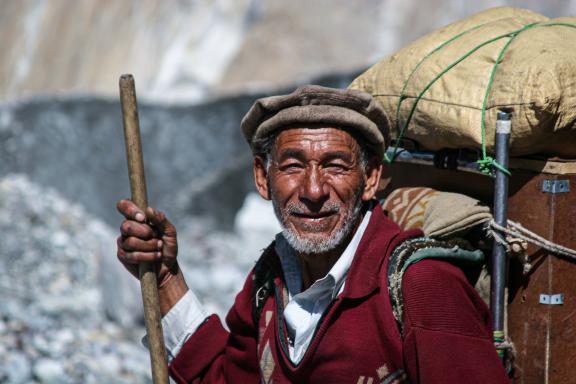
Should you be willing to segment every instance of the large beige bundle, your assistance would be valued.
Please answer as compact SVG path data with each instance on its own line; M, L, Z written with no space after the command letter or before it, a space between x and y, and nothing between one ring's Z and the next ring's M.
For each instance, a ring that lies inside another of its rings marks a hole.
M512 32L532 23L539 24L516 35L504 52L495 72L484 115L487 149L492 151L496 116L499 109L511 109L513 114L511 145L511 155L544 153L568 157L576 157L576 29L570 26L548 25L555 23L569 23L576 26L576 17L552 20L531 11L506 7L500 7L483 12L457 22L427 35L378 63L356 79L349 87L368 92L375 96L389 115L393 132L406 123L415 99L435 77L464 55L479 45L498 36ZM453 67L432 84L419 101L405 135L431 150L446 148L480 147L482 141L481 112L489 81L496 59L510 38L504 37L482 47ZM430 54L431 52L462 32L467 32ZM397 117L397 109L401 93L405 96Z

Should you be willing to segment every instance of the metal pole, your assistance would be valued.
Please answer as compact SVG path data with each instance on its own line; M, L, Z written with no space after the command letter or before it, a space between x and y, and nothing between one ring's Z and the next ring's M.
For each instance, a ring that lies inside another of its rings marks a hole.
M138 114L134 80L132 75L121 75L119 82L125 141L132 200L140 209L145 210L147 206L147 194L140 134ZM153 384L168 384L167 357L163 337L156 276L153 262L139 264L139 273L144 311L145 323L147 332L152 370Z
M504 245L494 240L492 258L491 289L491 308L493 324L494 340L497 343L502 343L505 338L504 328L506 271L507 267L506 252ZM511 128L511 113L498 112L496 126L495 149L495 161L505 168L508 168L509 144ZM497 224L503 227L507 227L508 174L495 167L494 210L494 219ZM501 359L504 359L504 348L496 348Z

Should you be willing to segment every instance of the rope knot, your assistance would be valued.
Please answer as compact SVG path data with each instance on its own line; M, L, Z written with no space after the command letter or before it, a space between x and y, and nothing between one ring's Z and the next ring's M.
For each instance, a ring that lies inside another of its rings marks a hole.
M508 176L511 176L511 172L506 168L497 162L493 157L485 155L482 159L477 160L478 167L479 171L489 176L494 176L494 168L498 169Z
M489 176L493 176L493 164L495 161L492 157L488 156L487 156L482 159L477 160L478 167L479 171Z
M555 243L525 228L520 224L511 220L507 220L507 227L500 226L493 220L488 221L486 226L487 234L497 242L501 244L507 248L507 251L510 251L510 240L517 241L522 240L541 248L542 248L553 254L565 257L576 262L576 250L565 247ZM524 245L519 244L520 248L525 252L527 247Z

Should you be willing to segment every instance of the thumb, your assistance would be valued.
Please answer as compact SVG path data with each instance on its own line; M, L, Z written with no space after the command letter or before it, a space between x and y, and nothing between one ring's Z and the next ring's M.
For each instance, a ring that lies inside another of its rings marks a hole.
M150 223L156 230L163 241L162 252L162 257L165 263L166 263L170 266L175 264L176 258L178 251L177 236L176 229L172 223L167 219L164 213L153 208L148 207L145 213Z
M146 216L149 221L155 228L159 232L164 236L171 237L176 237L176 230L173 224L167 219L165 214L160 211L150 207L146 208Z

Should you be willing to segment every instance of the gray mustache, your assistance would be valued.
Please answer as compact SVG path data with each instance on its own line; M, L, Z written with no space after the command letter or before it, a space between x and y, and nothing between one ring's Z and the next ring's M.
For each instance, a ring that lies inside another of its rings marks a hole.
M317 211L311 212L306 206L302 204L290 203L286 206L285 211L289 214L311 214L309 213L318 214L328 214L339 213L341 209L340 205L334 202L326 202L323 206L321 211Z

